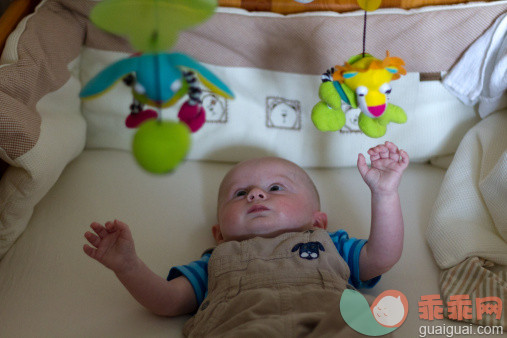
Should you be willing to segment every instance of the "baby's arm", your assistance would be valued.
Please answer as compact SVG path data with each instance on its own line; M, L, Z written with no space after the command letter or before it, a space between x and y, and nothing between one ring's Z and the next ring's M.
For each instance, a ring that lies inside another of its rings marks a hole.
M125 223L116 220L112 222L107 222L104 227L98 223L92 223L91 227L96 234L87 231L84 236L95 248L85 244L83 248L85 253L113 271L121 282L138 302L149 310L156 314L166 316L175 316L190 313L197 309L197 300L191 284L186 277L181 276L168 282L149 269L136 254L133 239L129 229Z
M371 202L372 214L370 234L368 241L361 251L359 260L360 272L360 279L364 281L382 274L390 269L400 259L403 247L404 226L398 190L402 174L409 164L409 158L407 153L399 149L392 142L387 142L383 145L379 145L368 150L371 162L371 168L367 166L364 156L359 153L357 165L361 175L371 190Z

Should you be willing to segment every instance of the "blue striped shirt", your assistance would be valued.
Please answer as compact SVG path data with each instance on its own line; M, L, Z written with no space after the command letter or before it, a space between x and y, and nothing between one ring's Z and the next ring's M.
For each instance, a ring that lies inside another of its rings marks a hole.
M349 238L348 234L343 229L329 234L340 255L345 261L349 267L350 271L350 277L348 282L356 288L371 288L379 281L381 276L378 276L364 282L360 280L359 263L360 252L364 245L367 241L363 239ZM187 265L178 266L171 268L167 280L169 281L180 276L185 276L190 282L194 290L199 306L207 295L208 283L208 262L210 258L212 249L204 253L200 259Z

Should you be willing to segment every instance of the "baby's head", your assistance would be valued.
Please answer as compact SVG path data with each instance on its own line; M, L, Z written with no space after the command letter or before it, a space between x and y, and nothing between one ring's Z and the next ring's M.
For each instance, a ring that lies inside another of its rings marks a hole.
M219 189L217 217L219 222L211 228L217 243L232 240L243 240L257 236L270 237L286 232L306 230L312 227L327 228L327 215L320 211L319 195L312 180L305 171L292 162L277 157L265 157L245 161L234 166L225 176Z

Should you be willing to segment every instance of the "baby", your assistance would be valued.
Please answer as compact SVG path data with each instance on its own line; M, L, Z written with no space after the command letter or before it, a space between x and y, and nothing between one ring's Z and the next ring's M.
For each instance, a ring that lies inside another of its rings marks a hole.
M402 253L404 228L398 190L402 174L409 162L409 156L390 141L367 150L372 164L369 168L363 155L358 155L357 166L362 177L371 190L372 217L370 234L367 241L350 238L343 230L327 233L327 215L321 211L318 192L310 177L294 163L278 158L270 157L254 159L239 163L226 174L219 188L217 215L218 223L212 227L212 233L218 245L202 255L201 259L187 265L171 268L167 281L153 272L137 257L129 227L120 221L108 222L103 226L97 223L90 224L95 233L86 232L85 237L92 244L83 246L85 253L112 270L137 301L151 311L159 315L174 316L197 312L184 326L184 334L192 336L282 336L335 335L352 336L357 334L345 324L339 312L339 298L346 287L372 287L399 259Z

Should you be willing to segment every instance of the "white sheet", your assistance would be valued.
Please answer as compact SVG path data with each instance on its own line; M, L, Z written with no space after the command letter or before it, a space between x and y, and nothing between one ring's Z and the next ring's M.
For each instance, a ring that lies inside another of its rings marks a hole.
M57 183L37 206L27 229L0 263L0 336L5 337L147 337L179 337L186 316L169 319L152 315L138 305L116 279L113 273L87 257L81 250L85 240L83 235L92 221L103 222L117 217L131 226L139 256L157 273L165 277L171 266L188 262L197 258L204 249L213 245L210 227L215 221L216 194L219 182L230 165L188 161L171 176L151 176L137 167L130 153L119 151L86 151L67 167ZM439 189L444 171L427 165L413 164L406 171L400 189L406 229L405 248L400 262L389 272L383 276L378 286L367 292L376 295L387 289L398 289L407 296L410 308L407 321L394 333L396 337L416 337L420 326L430 323L419 320L417 303L422 295L438 293L438 271L424 238L429 212ZM344 228L354 237L367 237L370 214L369 191L355 168L336 169L308 170L320 191L324 210L329 214L330 230ZM450 321L437 321L430 324L445 323L449 326Z

